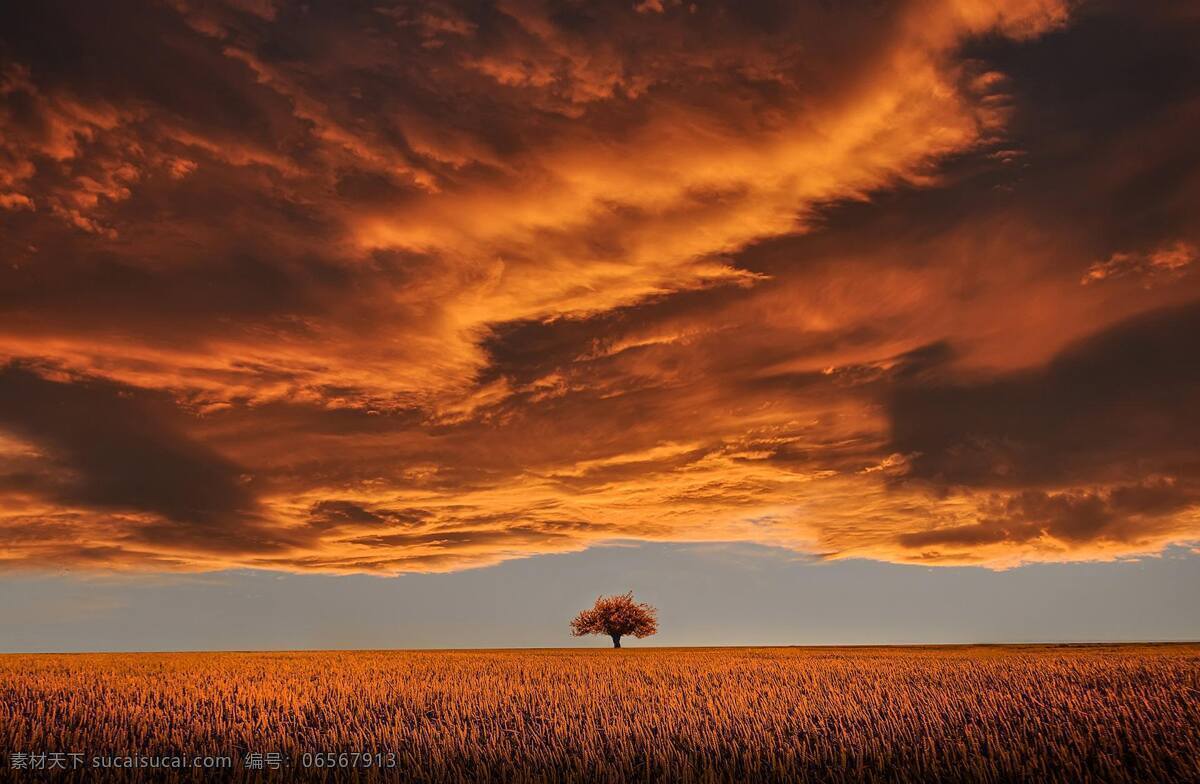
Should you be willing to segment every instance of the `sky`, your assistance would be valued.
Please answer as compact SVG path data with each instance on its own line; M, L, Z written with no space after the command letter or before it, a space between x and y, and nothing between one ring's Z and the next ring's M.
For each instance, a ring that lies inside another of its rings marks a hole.
M1198 637L1198 612L1171 604L1181 586L1195 587L1200 536L1200 62L1200 11L1194 3L1041 0L739 1L296 3L256 0L73 3L48 1L0 7L0 591L13 598L0 617L50 617L9 647L79 649L121 645L99 627L65 621L103 604L132 647L206 647L185 627L152 623L176 603L193 611L290 618L312 605L369 623L343 607L423 606L390 615L396 633L333 624L309 637L272 623L211 632L215 647L552 644L522 608L634 588L673 607L677 644L700 642L721 623L684 601L691 574L708 574L716 607L745 642ZM511 581L538 583L488 624L455 609ZM1028 626L1003 620L1048 592L1054 613ZM805 586L826 592L816 624L791 615ZM745 570L712 553L734 553L772 576L747 586ZM912 612L879 615L895 595L913 598ZM991 611L957 612L964 595Z
M606 637L572 638L567 622L601 593L628 590L657 607L661 622L657 636L622 640L623 648L670 646L941 644L1200 640L1200 617L1194 598L1200 594L1200 557L1172 547L1159 557L1115 563L1036 564L1008 570L887 564L859 559L825 561L762 545L618 542L575 553L511 560L494 566L449 573L339 576L248 570L148 576L114 575L0 575L0 592L13 600L0 604L0 652L463 648L604 648L612 645Z

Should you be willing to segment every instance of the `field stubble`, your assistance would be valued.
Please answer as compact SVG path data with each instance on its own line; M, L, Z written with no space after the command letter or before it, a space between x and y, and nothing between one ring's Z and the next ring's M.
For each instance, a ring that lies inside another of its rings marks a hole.
M348 771L299 768L305 752L394 752L396 768L356 770L359 779L441 781L1015 781L1200 781L1200 646L1164 646L881 648L777 648L29 655L0 656L0 754L25 751L136 754L232 755L239 768L246 752L282 752L291 762L286 778L341 780ZM170 781L162 770L104 771L104 780ZM56 781L93 780L97 773L87 769L55 775ZM229 773L184 772L178 778L216 781Z

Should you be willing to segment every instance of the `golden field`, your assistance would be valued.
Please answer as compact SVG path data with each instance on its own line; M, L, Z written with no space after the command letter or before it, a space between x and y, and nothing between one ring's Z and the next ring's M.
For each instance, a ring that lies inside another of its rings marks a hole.
M1200 781L1200 645L1010 646L894 648L779 648L28 655L0 655L0 776L29 781L38 776L9 767L13 753L52 752L94 755L230 755L236 768L230 771L77 768L53 773L53 780L221 780L261 776L243 767L246 753L285 754L289 767L266 777L342 780L350 769L317 768L316 752L347 752L321 761L354 765L353 752L376 752L389 769L357 767L359 779L442 781L1039 781Z

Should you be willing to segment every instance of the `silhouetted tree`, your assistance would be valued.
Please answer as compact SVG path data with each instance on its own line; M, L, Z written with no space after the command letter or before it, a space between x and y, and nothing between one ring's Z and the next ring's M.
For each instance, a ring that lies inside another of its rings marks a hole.
M640 639L654 634L658 631L657 620L657 610L649 604L634 602L632 591L625 594L598 598L593 608L581 611L571 623L572 635L577 637L592 634L609 636L612 640L614 648L621 648L620 641L622 636L633 636Z

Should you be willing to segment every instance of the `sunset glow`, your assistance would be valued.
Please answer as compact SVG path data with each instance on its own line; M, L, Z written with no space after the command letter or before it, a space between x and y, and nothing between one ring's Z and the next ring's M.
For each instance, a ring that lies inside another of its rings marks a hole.
M818 558L1006 568L1030 562L1122 559L1200 543L1200 169L1199 17L1183 3L1130 11L1160 42L1119 67L1105 44L1072 48L1067 37L1081 30L1103 42L1123 37L1104 6L1035 0L905 0L893 3L540 2L286 5L269 0L173 1L120 11L96 4L29 3L0 29L0 567L164 572L248 568L339 573L443 572L622 541L758 543ZM1054 60L1053 79L1017 55L1041 45Z

